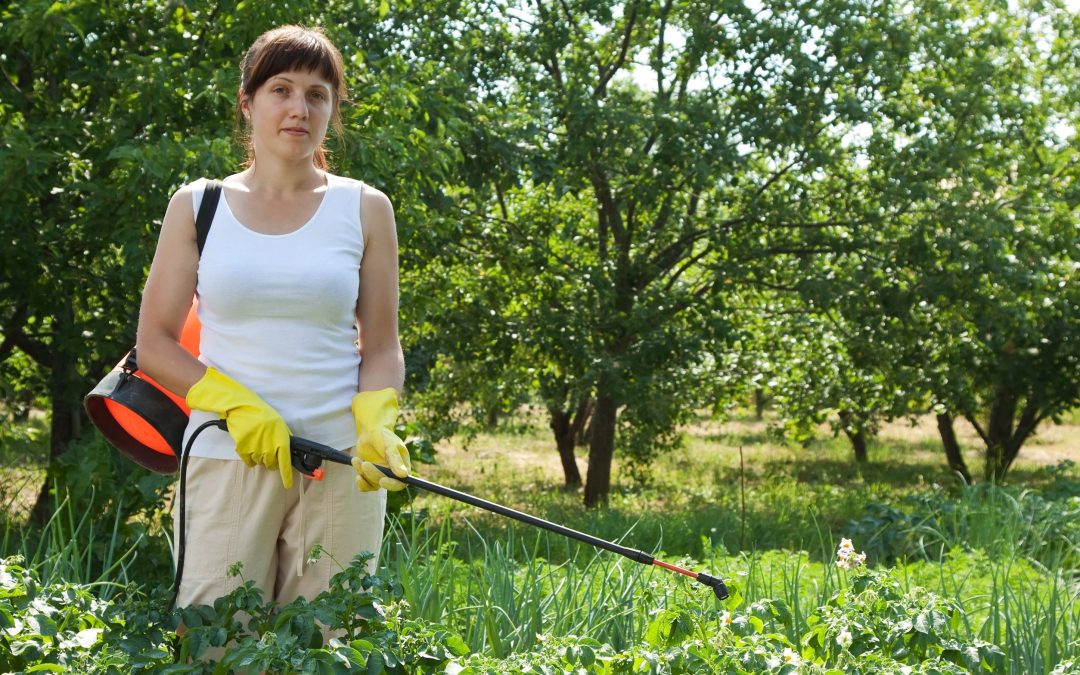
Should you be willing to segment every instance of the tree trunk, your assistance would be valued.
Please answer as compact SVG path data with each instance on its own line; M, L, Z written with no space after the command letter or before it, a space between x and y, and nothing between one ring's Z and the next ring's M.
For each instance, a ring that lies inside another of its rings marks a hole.
M986 446L984 477L987 480L1001 481L1018 453L1019 445L1013 446L1013 425L1017 404L1017 396L1006 386L1001 386L997 391L990 410L988 425L985 436Z
M762 420L765 407L767 403L767 398L762 388L756 387L753 394L753 399L755 410L755 419Z
M50 492L55 471L55 461L66 449L70 442L80 434L83 411L81 403L82 392L77 391L80 383L72 360L61 353L54 354L49 380L51 407L49 468L30 515L35 524L44 525L52 514L53 500Z
M579 488L582 484L581 475L576 462L575 453L576 429L574 425L575 417L573 413L548 406L548 410L551 417L550 426L554 435L564 474L564 483L566 488L571 489Z
M938 429L944 448L948 464L951 470L959 474L966 484L972 484L972 477L964 459L954 431L952 417L947 413L936 415Z
M49 465L43 485L31 512L32 521L43 526L52 514L53 501L50 491L56 472L56 460L80 433L84 413L82 402L86 384L80 377L75 364L75 358L60 346L74 329L74 315L71 306L60 304L54 317L51 346L33 357L40 363L48 365L49 396L51 407Z
M592 413L595 405L595 401L590 395L582 401L579 407L580 418L576 422L577 429L575 443L579 447L586 447L590 443L592 435Z
M1039 401L1032 396L1025 404L1015 428L1006 453L1007 461L1002 472L1002 478L1018 455L1021 447L1028 437L1034 433L1037 426L1043 417L1039 415Z
M868 461L868 456L866 438L863 429L856 424L855 417L850 411L843 410L838 413L842 423L843 431L851 443L854 451L855 460L857 464L866 464Z
M587 508L606 505L610 489L611 466L613 457L616 422L616 405L614 399L609 395L606 384L602 382L598 385L595 406L592 417L592 437L590 442L587 480L585 488L584 503Z

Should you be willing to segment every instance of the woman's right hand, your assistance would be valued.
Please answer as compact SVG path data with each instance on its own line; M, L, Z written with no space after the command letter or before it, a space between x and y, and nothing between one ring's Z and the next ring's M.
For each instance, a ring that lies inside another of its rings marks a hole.
M190 408L216 412L226 421L229 433L236 445L236 452L248 466L262 465L269 469L278 469L285 489L291 488L293 481L290 451L290 430L278 412L248 388L210 366L201 379L191 386L186 397L186 403Z

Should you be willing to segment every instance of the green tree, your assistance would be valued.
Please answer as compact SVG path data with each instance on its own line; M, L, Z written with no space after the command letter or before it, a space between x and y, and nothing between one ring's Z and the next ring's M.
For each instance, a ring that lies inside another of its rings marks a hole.
M750 375L771 381L792 424L801 430L820 422L831 409L841 415L840 428L858 435L883 420L935 405L949 465L969 481L971 476L952 432L952 417L963 416L978 430L986 447L985 477L1001 479L1036 425L1075 404L1077 395L1076 300L1070 280L1075 273L1077 244L1075 134L1075 54L1076 19L1058 6L924 2L919 11L874 18L885 23L891 54L881 43L845 36L847 47L875 66L852 91L846 104L861 110L848 119L862 123L829 130L847 156L807 183L801 176L788 189L811 203L823 228L793 230L784 254L748 269L748 311L776 317L746 321L765 331L757 336L767 369Z
M892 82L905 48L902 23L856 3L832 2L803 7L775 1L753 10L740 3L591 2L518 2L503 10L492 44L506 44L506 70L491 91L485 115L491 126L466 141L463 152L480 171L469 176L458 203L468 229L457 246L473 253L459 269L477 271L481 257L494 272L489 294L474 293L456 314L477 316L487 310L494 318L474 325L475 344L491 344L512 333L539 346L525 350L545 377L532 383L552 414L571 415L585 398L593 401L585 504L594 506L607 498L616 446L638 464L678 441L677 426L698 405L711 402L707 373L732 336L724 303L728 283L740 284L779 257L790 257L796 267L822 245L820 232L838 226L813 198L818 173L829 173L846 156L839 132L867 118L859 99L871 100L877 90L866 82ZM456 398L466 401L482 384L454 376ZM491 372L503 382L521 372L516 366ZM529 314L518 311L534 301L541 306Z
M95 6L30 2L7 6L0 26L5 52L0 90L0 167L6 188L0 198L0 226L5 242L0 263L0 357L30 359L51 405L51 453L55 458L80 431L83 421L81 399L91 381L121 355L132 339L142 279L164 203L183 171L213 170L214 138L221 138L222 98L229 91L212 87L214 73L178 57L208 37L185 30L182 10L170 11L164 3L130 4L104 11ZM216 120L217 126L200 125L204 133L190 133L178 119Z
M918 46L903 91L886 105L867 142L867 175L879 202L896 215L865 241L868 254L850 264L838 305L848 321L867 328L893 372L914 372L935 404L950 466L971 479L951 430L951 418L961 415L976 428L985 446L984 477L1001 480L1038 424L1074 406L1078 400L1077 297L1074 283L1080 240L1077 226L1076 143L1062 136L1063 124L1075 124L1075 60L1076 18L1051 4L1010 5L1004 2L988 5L936 5L940 21L911 29Z
M56 3L34 0L7 6L0 15L0 40L5 46L0 65L0 174L6 183L0 195L0 231L5 241L0 260L0 353L5 375L18 379L12 386L36 385L51 408L51 451L54 459L84 427L81 397L133 343L139 297L169 194L183 183L204 175L223 176L237 167L243 151L232 141L232 107L238 90L238 59L258 34L273 26L291 22L324 26L342 50L354 104L345 108L347 136L333 151L334 167L387 190L398 204L403 242L412 242L431 206L439 203L440 172L455 155L444 135L453 129L453 101L463 99L457 74L435 59L419 60L409 50L428 43L413 34L428 25L431 44L455 17L426 2L411 3L408 15L390 14L385 6L358 8L347 2L311 2L287 7L266 3L217 3L198 10L162 0L118 4ZM47 507L45 487L38 502L39 517Z

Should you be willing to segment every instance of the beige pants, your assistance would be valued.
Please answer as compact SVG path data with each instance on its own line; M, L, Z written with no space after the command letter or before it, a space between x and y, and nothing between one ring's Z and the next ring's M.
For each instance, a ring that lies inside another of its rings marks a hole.
M349 466L324 462L325 478L321 481L311 480L294 471L293 488L284 490L278 472L259 467L249 468L241 461L189 458L186 485L186 539L185 564L176 605L211 604L246 581L253 580L266 598L283 605L301 596L311 599L328 589L330 577L364 550L378 555L382 539L386 500L386 491L362 493L355 488L355 471ZM319 562L308 564L309 552L317 543L325 550ZM228 568L237 562L242 563L241 577L229 577ZM174 508L174 541L179 542L179 508ZM368 562L368 572L375 571L375 557Z

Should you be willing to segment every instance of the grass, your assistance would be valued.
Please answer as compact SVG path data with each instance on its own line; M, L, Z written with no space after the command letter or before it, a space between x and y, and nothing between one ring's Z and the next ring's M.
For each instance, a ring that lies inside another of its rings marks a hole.
M739 601L721 605L703 586L672 574L433 495L419 495L412 510L391 521L379 565L401 582L411 617L448 624L476 651L499 657L527 652L549 636L586 635L619 649L638 644L654 616L673 608L692 608L707 617L769 599L785 603L793 617L789 624L771 626L797 645L813 615L848 583L832 561L840 537L853 537L856 547L872 552L870 563L889 565L907 589L923 588L961 604L958 631L1005 647L1009 673L1045 673L1062 660L1080 658L1080 542L1080 485L1076 468L1051 461L1071 452L1080 436L1077 425L1048 429L1034 461L1022 458L1006 488L957 486L921 427L889 427L870 447L870 464L857 466L843 440L826 438L804 447L785 446L768 433L766 422L744 419L721 424L704 419L687 429L685 448L658 459L649 480L635 483L616 468L608 509L584 511L579 492L561 489L561 468L543 425L517 423L517 432L479 435L467 449L450 441L439 445L439 465L422 467L423 477L659 557L687 568L723 576ZM128 580L133 554L119 520L97 521L93 504L61 503L43 530L27 530L8 514L0 531L0 556L20 552L47 582L61 580L94 584L103 598ZM37 470L32 461L42 442L29 431L8 430L0 447L6 487L15 469Z
M487 541L479 551L456 546L447 523L397 521L388 536L381 564L403 583L412 614L456 629L475 651L502 657L531 649L547 635L587 635L621 650L638 642L653 615L675 607L715 615L732 606L718 602L705 588L670 573L578 545L562 563L550 563L550 535L538 534L526 540L508 530L501 539ZM1050 571L1020 555L990 556L981 550L967 551L957 548L940 561L911 561L895 568L907 591L923 596L923 589L955 601L961 608L959 632L968 639L977 638L1006 647L1010 673L1047 672L1063 658L1079 656L1080 607L1077 582L1060 570ZM703 561L678 559L680 565L724 576L741 609L762 600L782 601L792 612L791 624L773 626L796 645L809 628L809 617L846 586L846 575L829 562L804 551L768 550L735 555L713 550ZM835 551L834 544L823 535L822 546Z
M29 530L16 528L9 522L0 523L0 557L17 556L36 571L41 582L46 585L73 583L97 588L98 597L106 600L133 580L127 571L136 546L124 544L118 534L121 524L118 511L112 522L96 522L92 509L77 509L67 498L58 502L49 521L39 528Z
M870 445L870 463L856 466L844 439L822 439L802 448L783 445L762 430L766 423L743 419L724 428L705 421L688 432L686 447L657 461L650 480L640 484L623 478L617 467L608 509L583 511L579 493L561 488L561 467L542 426L512 434L479 435L468 448L443 443L437 467L423 467L426 478L674 562L686 559L694 569L722 574L748 603L771 598L787 602L796 619L784 632L797 643L807 616L841 588L844 580L831 563L837 540L858 530L868 543L888 528L914 544L893 551L905 581L961 603L966 635L1006 646L1010 673L1047 672L1063 658L1080 656L1080 610L1076 542L1061 534L1080 518L1080 503L1045 500L1033 490L1065 485L1080 494L1075 467L1048 462L1067 457L1080 437L1077 427L1053 428L1033 462L1022 458L1010 475L1011 488L958 486L924 426L893 426ZM420 494L415 506L423 521L395 531L412 534L388 546L383 559L393 572L411 577L410 600L423 616L459 628L472 647L500 654L522 649L540 634L572 634L585 628L618 649L641 634L649 614L667 607L714 602L700 587L645 567L438 497ZM869 504L886 505L909 519L902 524L866 519ZM753 439L760 444L742 446L744 468L740 468L738 444ZM971 452L968 462L975 469L979 457ZM597 596L596 579L605 590Z
M40 417L33 417L23 423L0 423L0 508L5 520L26 521L45 476L45 467L48 456L47 438L48 432L46 420Z
M579 492L563 489L561 468L548 432L539 422L514 434L481 434L466 448L449 441L439 444L439 465L421 468L426 479L605 538L628 537L627 546L700 557L706 544L729 551L770 549L817 550L817 528L838 532L861 515L867 503L892 503L916 493L954 490L957 482L945 464L941 449L925 450L937 429L903 424L890 425L870 447L870 463L857 466L845 439L824 438L804 448L773 441L742 448L744 469L740 468L739 447L719 443L714 439L740 437L740 433L763 434L768 422L745 419L724 423L702 421L688 430L685 447L655 461L650 481L643 484L627 479L616 460L608 509L584 512ZM458 539L495 537L508 525L499 517L465 509L440 497L420 494L416 507L432 516L454 518L467 513L473 528L455 528ZM1043 488L1054 481L1053 465L1025 461L1022 453L1009 482ZM1069 456L1068 440L1048 455L1052 459ZM1065 438L1080 444L1080 427L1069 427ZM578 456L584 476L586 459Z

